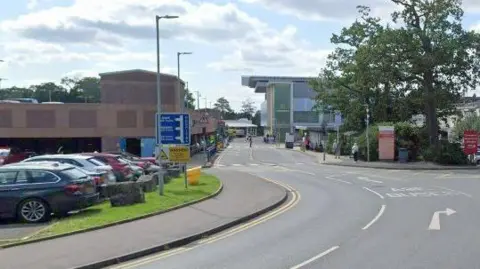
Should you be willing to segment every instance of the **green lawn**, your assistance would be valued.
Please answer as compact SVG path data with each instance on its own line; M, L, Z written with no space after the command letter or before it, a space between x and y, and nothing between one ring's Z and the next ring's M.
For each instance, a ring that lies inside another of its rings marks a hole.
M145 193L146 203L138 204L122 207L111 207L108 201L84 210L77 214L64 218L54 220L53 224L42 231L30 239L45 237L62 234L94 227L134 218L151 213L163 211L170 208L205 197L217 191L220 186L220 182L216 177L206 174L202 174L200 178L200 183L196 186L188 186L187 191L184 187L184 182L183 177L172 179L169 183L165 185L164 196L160 196L157 192Z

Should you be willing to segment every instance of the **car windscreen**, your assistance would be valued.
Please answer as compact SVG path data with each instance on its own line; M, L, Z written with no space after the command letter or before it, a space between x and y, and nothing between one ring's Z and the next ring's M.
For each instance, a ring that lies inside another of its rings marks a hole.
M68 176L74 180L85 179L89 176L84 172L81 170L77 168L71 167L73 168L69 168L61 171Z
M87 161L95 165L96 166L105 166L109 164L106 164L98 160L93 157L88 159L87 160Z

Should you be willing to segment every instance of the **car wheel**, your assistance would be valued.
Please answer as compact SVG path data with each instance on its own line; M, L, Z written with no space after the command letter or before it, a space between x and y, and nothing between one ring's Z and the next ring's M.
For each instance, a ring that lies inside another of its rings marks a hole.
M38 223L46 221L50 218L50 210L48 205L43 201L39 199L33 198L22 201L18 207L17 215L20 220L24 222L33 223Z

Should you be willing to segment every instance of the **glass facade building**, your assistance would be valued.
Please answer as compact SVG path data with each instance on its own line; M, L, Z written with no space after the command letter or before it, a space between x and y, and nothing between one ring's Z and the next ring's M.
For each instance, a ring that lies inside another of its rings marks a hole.
M324 120L331 121L329 115L325 115L316 111L316 103L315 99L316 95L309 85L309 81L315 78L301 77L242 77L242 85L254 88L256 93L265 94L265 100L261 106L261 122L267 127L266 131L272 133L277 132L283 137L285 132L293 132L300 127L319 129L324 127ZM327 126L330 122L325 122Z

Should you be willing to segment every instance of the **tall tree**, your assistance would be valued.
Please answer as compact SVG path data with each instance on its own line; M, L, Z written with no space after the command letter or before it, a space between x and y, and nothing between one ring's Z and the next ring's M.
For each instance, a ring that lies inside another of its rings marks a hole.
M190 89L185 89L185 105L186 107L191 109L195 109L195 98L193 96L192 91L191 93Z
M462 26L463 11L461 7L461 0L439 0L435 1L421 0L391 0L403 10L394 12L392 16L394 22L406 25L399 29L405 38L399 40L408 53L408 61L411 65L410 71L413 78L412 82L422 89L422 96L425 107L426 122L430 145L437 145L438 129L437 111L442 110L444 106L458 100L461 94L476 87L480 78L480 35L472 31L468 32ZM450 102L443 102L450 99Z
M242 102L241 111L240 111L242 115L250 120L251 120L253 116L257 109L254 107L255 103L250 97L248 98Z
M224 97L221 97L217 99L217 100L214 104L214 108L222 113L222 115L233 112L233 111L228 100Z
M392 18L397 27L393 28L380 23L379 18L371 18L368 7L359 7L360 18L348 28L344 28L340 35L332 36L332 42L340 46L329 57L328 63L319 80L312 81L312 85L318 93L317 99L322 107L326 104L333 104L334 109L341 110L347 117L345 122L355 128L361 127L365 113L364 105L368 105L375 121L393 121L404 120L417 113L426 114L430 145L437 142L438 118L454 113L454 104L462 93L475 87L480 76L480 39L477 33L464 31L461 24L462 12L459 0L440 0L436 1L418 0L390 0L400 7L401 11L393 13Z

